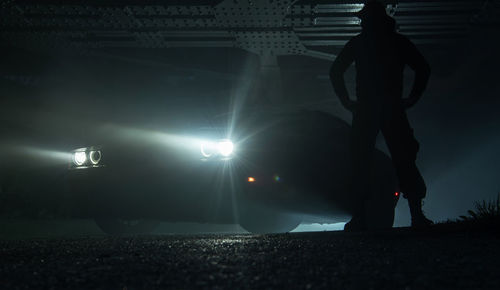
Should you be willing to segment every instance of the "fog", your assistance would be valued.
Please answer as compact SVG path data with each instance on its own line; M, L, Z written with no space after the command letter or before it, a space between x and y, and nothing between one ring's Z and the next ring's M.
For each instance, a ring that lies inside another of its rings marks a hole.
M183 134L210 122L215 116L258 108L269 108L270 104L259 104L258 93L252 90L259 77L258 59L255 55L236 49L205 49L173 50L161 58L142 52L126 52L93 55L45 54L6 47L1 57L0 80L1 151L2 193L3 197L2 216L8 218L37 218L44 215L35 212L34 207L40 206L54 212L47 217L72 216L57 206L67 187L62 178L70 151L81 146L89 146L87 138L97 136L111 126L176 134ZM497 74L500 63L498 39L493 39L493 31L478 31L452 46L421 50L430 62L433 72L428 88L419 104L409 111L410 120L421 146L417 161L429 188L424 208L429 217L437 221L457 218L473 207L475 201L494 199L500 191L500 113L500 87ZM340 106L327 77L330 62L303 56L297 57L286 56L280 59L284 102L277 107L283 110L318 109L329 112L349 122L350 114ZM395 226L409 225L409 215L405 200L400 200L396 212ZM47 178L47 188L29 188L32 176L25 172L44 171L42 179ZM30 201L13 201L12 192L22 192L30 197ZM351 68L348 85L354 95L354 72ZM411 86L412 72L406 71L406 90ZM378 148L386 151L383 141L379 139ZM23 213L23 207L29 205L30 214ZM318 230L331 229L319 226ZM48 191L57 192L51 196Z

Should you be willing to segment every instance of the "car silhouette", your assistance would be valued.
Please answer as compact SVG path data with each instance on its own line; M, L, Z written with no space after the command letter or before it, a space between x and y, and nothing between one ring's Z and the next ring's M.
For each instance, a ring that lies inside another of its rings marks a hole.
M78 215L93 217L102 230L110 234L143 233L153 230L158 221L213 223L237 223L251 233L289 232L305 220L339 222L348 220L356 203L356 197L350 193L349 125L345 121L324 112L303 110L299 112L241 112L236 119L234 114L224 115L195 130L157 131L111 126L98 134L93 134L86 147L73 150L68 172L69 188L79 210ZM391 160L386 154L376 149L371 179L371 196L366 206L370 229L388 228L393 226L395 207L399 198L399 191Z

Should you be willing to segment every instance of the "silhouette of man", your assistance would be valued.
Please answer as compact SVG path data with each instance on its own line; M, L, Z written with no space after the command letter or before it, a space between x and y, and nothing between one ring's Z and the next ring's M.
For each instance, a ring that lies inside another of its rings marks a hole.
M421 204L426 194L425 183L415 163L419 145L415 139L405 111L417 102L425 89L430 73L430 67L413 43L406 37L396 32L394 19L386 13L384 5L376 1L369 1L357 15L361 20L362 32L350 40L338 55L331 68L330 75L333 87L343 106L353 113L351 140L352 170L353 176L352 187L358 201L351 220L345 226L344 230L366 230L365 204L369 197L369 176L377 133L381 131L389 149L399 182L400 189L408 200L411 216L412 227L428 226L433 223L423 215ZM344 73L354 61L356 70L356 88L357 100L353 101L349 98L344 79ZM403 72L406 64L415 71L415 78L409 98L403 98Z

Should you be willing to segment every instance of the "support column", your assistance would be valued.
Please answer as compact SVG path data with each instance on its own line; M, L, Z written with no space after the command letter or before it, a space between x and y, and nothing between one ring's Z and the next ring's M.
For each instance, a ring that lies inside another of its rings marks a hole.
M269 105L281 105L284 101L282 79L281 75L281 71L277 61L277 56L270 54L262 54L260 57L260 67L259 78L257 84L257 102L262 104Z

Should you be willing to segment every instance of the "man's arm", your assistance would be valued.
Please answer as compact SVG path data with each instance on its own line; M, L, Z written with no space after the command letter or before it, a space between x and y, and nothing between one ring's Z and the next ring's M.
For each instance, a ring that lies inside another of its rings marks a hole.
M354 60L353 42L351 39L345 46L336 58L331 67L330 72L330 79L335 92L339 98L343 106L350 111L353 111L356 104L356 102L350 100L348 92L346 86L344 78L344 73Z
M423 93L427 85L430 75L430 67L426 60L413 43L404 36L404 50L405 61L415 73L415 76L412 89L408 98L403 100L403 104L406 109L414 105L419 100Z

